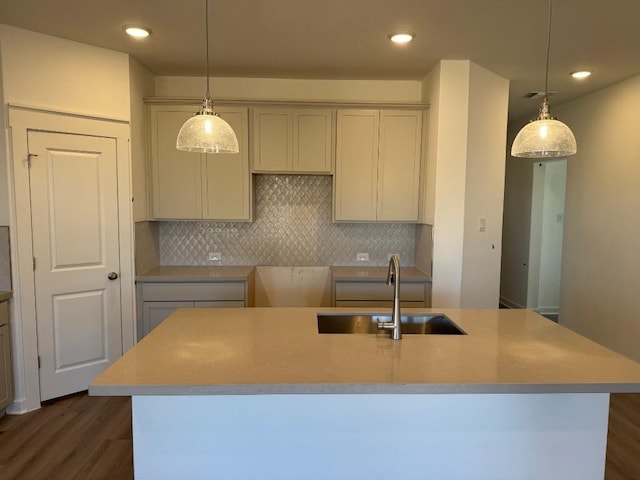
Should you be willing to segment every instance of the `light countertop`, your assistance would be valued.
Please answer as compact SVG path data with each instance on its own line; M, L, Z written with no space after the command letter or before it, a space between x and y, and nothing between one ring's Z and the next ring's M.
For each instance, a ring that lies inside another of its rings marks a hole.
M225 281L247 281L254 271L254 266L160 266L136 276L136 282L190 282Z
M223 280L234 281L241 280L247 280L256 268L252 266L159 266L136 276L136 282L199 282ZM330 270L333 280L344 281L385 281L388 267L366 267L332 266ZM430 281L432 277L412 266L401 267L400 278L405 281Z
M2 302L6 301L12 297L12 292L10 291L0 291L0 302Z
M380 312L386 309L269 308L204 309L179 309L96 379L89 387L91 395L181 395L368 393L543 393L640 392L640 365L528 310L403 309L404 313L433 311L445 313L465 331L468 335L405 335L401 341L392 341L385 332L377 335L318 334L316 313L329 311Z
M377 281L386 281L388 267L360 267L334 266L330 268L332 279L335 281ZM401 281L431 281L431 276L423 272L412 266L401 267L400 274Z

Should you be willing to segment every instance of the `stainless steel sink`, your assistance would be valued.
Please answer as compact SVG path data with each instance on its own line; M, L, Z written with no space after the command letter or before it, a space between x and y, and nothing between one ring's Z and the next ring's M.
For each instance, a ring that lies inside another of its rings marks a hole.
M323 334L376 334L382 332L378 328L378 322L391 322L391 315L383 314L334 313L318 313L318 333ZM453 335L466 335L466 333L444 314L432 313L428 314L417 314L401 315L401 329L403 334L430 334Z

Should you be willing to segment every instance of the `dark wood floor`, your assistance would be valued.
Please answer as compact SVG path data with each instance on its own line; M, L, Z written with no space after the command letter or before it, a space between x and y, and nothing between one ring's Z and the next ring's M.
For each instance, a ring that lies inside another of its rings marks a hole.
M84 393L45 404L40 410L19 416L6 416L0 419L0 478L4 480L128 480L133 479L133 463L131 430L130 399L123 397L89 397ZM605 480L640 480L640 394L614 394L611 398L610 416Z
M133 479L133 464L131 422L131 403L128 397L90 397L85 393L57 400L44 405L41 409L21 416L7 415L0 419L0 479L7 480L63 480L126 480Z
M640 480L640 394L611 394L609 421L609 429L607 447L607 459L605 473L605 480Z

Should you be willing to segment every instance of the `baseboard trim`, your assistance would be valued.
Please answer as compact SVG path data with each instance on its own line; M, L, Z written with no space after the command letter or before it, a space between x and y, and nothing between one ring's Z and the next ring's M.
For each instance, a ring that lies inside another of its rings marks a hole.
M14 400L14 402L7 406L6 411L6 415L21 415L29 412L28 406L27 408L28 403L25 398L20 400Z
M499 303L507 308L512 309L524 309L525 307L520 305L517 303L505 297L500 296L499 299Z

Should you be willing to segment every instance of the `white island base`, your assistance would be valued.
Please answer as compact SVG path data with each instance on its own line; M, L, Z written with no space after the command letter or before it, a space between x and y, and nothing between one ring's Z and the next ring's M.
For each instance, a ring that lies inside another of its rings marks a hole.
M187 479L262 479L321 479L326 480L353 479L489 479L602 480L604 475L609 405L609 393L558 394L368 394L133 396L134 467L136 480Z

